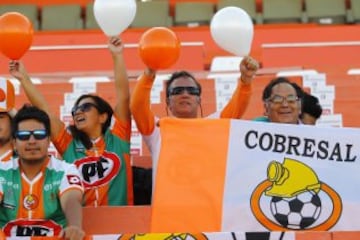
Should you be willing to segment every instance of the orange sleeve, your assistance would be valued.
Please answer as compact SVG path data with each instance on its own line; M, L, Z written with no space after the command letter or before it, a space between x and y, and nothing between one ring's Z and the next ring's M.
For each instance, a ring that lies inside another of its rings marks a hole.
M53 143L55 147L61 156L62 155L63 155L68 145L71 141L72 140L72 136L67 130L65 125L64 124L62 128L60 131L52 140Z
M250 101L250 99L252 91L251 84L243 84L239 82L237 87L235 91L230 100L221 112L220 117L223 118L232 118L237 119L241 118L244 113L245 112Z
M130 141L131 137L131 121L126 121L118 119L114 114L112 120L114 123L111 127L110 129L112 133L125 140Z
M130 107L131 112L136 123L138 129L141 134L146 135L151 134L155 126L154 114L151 110L150 96L155 76L149 76L143 73L139 78L131 96Z

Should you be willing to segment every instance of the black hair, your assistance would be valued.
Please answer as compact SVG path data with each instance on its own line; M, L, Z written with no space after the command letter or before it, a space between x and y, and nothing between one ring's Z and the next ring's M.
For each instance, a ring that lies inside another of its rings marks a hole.
M181 77L187 77L192 79L195 83L198 89L199 89L200 95L201 97L201 93L202 89L200 84L195 78L193 75L186 71L176 71L178 72L174 72L170 77L169 80L167 80L165 84L166 90L166 99L168 99L170 95L170 87L172 83L173 82L177 79Z
M19 110L12 120L11 125L11 129L13 137L15 139L15 135L19 128L19 123L26 120L35 120L43 124L47 133L48 137L51 134L50 119L47 113L44 111L34 106L28 104L24 104Z
M288 78L284 77L279 77L270 81L263 90L262 99L265 102L271 96L273 88L277 85L282 83L286 83L291 85L295 90L297 95L300 99L302 99L304 91L303 92L302 88L295 83L290 81Z
M102 98L96 95L88 94L84 94L79 97L76 101L74 105L75 107L79 105L80 101L86 98L91 98L97 106L97 110L100 114L107 113L108 117L106 121L103 123L102 128L102 134L105 134L106 130L110 127L112 115L114 113L112 108L109 103ZM86 149L90 149L93 145L88 135L81 131L77 129L75 125L70 125L69 128L74 138L80 140L85 147Z
M319 99L316 97L312 95L305 92L304 93L303 98L302 113L306 113L312 116L317 119L320 118L321 115L323 110L319 102Z

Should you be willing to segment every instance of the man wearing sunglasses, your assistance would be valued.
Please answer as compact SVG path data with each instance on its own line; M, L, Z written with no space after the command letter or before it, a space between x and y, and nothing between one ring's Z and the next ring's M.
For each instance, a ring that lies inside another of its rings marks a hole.
M142 76L140 76L132 95L130 103L130 108L138 128L152 155L153 165L153 172L156 171L160 148L160 131L157 125L158 119L151 110L150 97L151 88L155 79L155 71L151 69L147 68ZM201 102L201 94L202 90L200 85L193 75L185 71L180 71L172 74L170 78L166 83L166 111L169 111L171 116L179 118L192 118L203 117ZM240 118L245 111L250 99L251 93L251 83L259 66L256 60L248 56L244 57L239 66L241 77L239 78L238 85L232 97L229 102L225 107L218 115L222 118Z
M80 175L75 165L67 163L48 154L48 149L50 142L50 120L47 114L43 111L35 107L24 105L15 116L12 123L12 127L14 146L18 154L17 157L0 165L0 226L7 236L62 236L68 239L75 240L83 239L84 235L82 228L82 203L83 187L81 183Z

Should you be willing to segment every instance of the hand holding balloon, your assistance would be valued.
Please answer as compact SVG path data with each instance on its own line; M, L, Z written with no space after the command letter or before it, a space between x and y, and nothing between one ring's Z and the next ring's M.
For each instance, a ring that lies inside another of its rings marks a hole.
M12 76L20 81L20 82L26 78L29 78L28 74L23 64L19 61L18 61L13 60L9 62L9 71Z
M245 56L242 60L239 67L241 75L241 82L244 84L251 84L251 83L254 78L259 67L259 63L253 58L249 56Z
M224 7L216 13L213 17L210 24L211 35L214 40L219 46L225 50L238 56L247 56L250 52L253 36L253 23L251 19L247 13L243 9L236 7Z
M12 60L18 60L27 52L30 47L32 43L33 35L33 29L32 24L28 18L21 14L16 12L9 12L0 16L0 51L7 57Z
M179 57L180 53L180 42L176 34L171 30L167 28L163 27L153 27L142 34L139 44L139 53L142 60L147 67L153 70L165 69L169 67L175 63Z
M114 54L122 54L123 50L123 44L120 38L118 37L112 36L114 37L110 37L108 45L110 51Z

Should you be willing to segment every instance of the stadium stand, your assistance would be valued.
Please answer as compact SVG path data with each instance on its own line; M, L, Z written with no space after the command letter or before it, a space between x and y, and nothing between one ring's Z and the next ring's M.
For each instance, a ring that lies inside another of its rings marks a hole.
M85 29L100 29L100 28L95 18L93 8L93 2L86 4L85 11Z
M24 15L32 22L34 30L38 30L39 28L39 19L38 6L35 4L0 4L0 15L1 15L7 12L18 12Z
M83 25L82 10L81 6L77 4L66 4L62 5L51 5L43 6L41 12L41 30L70 30L83 29L84 27Z
M262 15L263 23L306 23L307 20L303 11L303 7L302 0L294 0L290 1L286 0L268 0L263 2L262 6L263 8Z
M135 27L154 27L159 26L168 27L173 25L173 18L169 14L170 7L169 6L169 2L166 0L158 0L154 1L136 1L137 6L135 18L133 22L129 25L134 28ZM151 16L150 18L147 16Z
M314 22L322 24L343 24L349 22L349 15L347 9L345 0L305 0L305 6L306 12L309 22Z
M285 0L288 5L297 3L297 11L285 11L281 6L282 12L275 14L283 19L264 18L264 25L255 26L255 33L251 55L255 55L263 66L253 85L253 93L249 107L245 113L244 120L263 115L263 105L261 97L263 87L281 68L314 69L327 74L327 83L335 86L334 112L343 114L343 127L360 127L360 120L358 110L360 106L360 75L347 75L345 69L360 68L360 59L358 55L360 45L357 41L360 37L357 25L344 25L351 20L360 23L360 0L343 1L327 0L303 0L304 8L310 23L305 23L299 11L299 2L294 0ZM73 85L66 80L82 71L82 75L99 74L111 75L111 65L108 59L108 52L104 49L61 50L31 51L23 58L32 73L47 75L60 73L66 76L50 81L44 81L38 87L55 112L59 115L60 107L64 102L64 93L73 91ZM206 24L197 28L178 26L172 27L184 42L202 41L204 45L196 47L197 54L202 58L194 57L194 51L182 52L182 60L177 68L184 68L197 65L193 68L203 87L203 107L204 115L214 112L217 106L216 86L214 78L206 78L211 61L214 56L230 55L214 44L208 33L209 18L204 21L193 18L174 25L186 25L193 22ZM32 15L22 12L34 21L37 30L46 30L39 28L40 24L38 12L43 12L48 4L80 4L85 22L81 28L99 30L80 33L72 31L64 32L38 33L33 46L76 44L88 45L86 44L104 45L104 38L93 16L92 7L93 0L2 0L0 11L6 8L5 3L13 4L24 3L37 5ZM138 206L134 207L122 207L84 208L84 228L87 234L117 234L121 232L149 232L150 226L151 206ZM296 231L296 239L331 240L360 240L360 232L306 232ZM124 50L130 73L130 87L132 90L136 83L135 79L143 68L140 64L135 48ZM136 43L143 30L140 21L133 23L130 29L123 33L122 37L126 43ZM266 6L276 0L257 0L255 10L252 4L248 11L255 23L259 23L252 13L271 15ZM133 166L146 167L151 166L150 154L143 142L141 156L132 156ZM110 103L114 103L113 83L97 83L97 92L104 95ZM265 43L293 43L315 44L311 47L301 46L302 47L264 48ZM207 2L219 9L227 4L237 4L246 0L213 0L201 1L197 2ZM167 116L165 103L153 103L152 108L158 116ZM168 0L169 16L176 18L175 4L179 2L191 2L184 0ZM21 88L16 98L16 108L28 101ZM1 64L0 75L8 76L8 72L6 64ZM301 76L291 76L291 80L301 84L302 80ZM324 23L341 24L336 26L319 26L313 23ZM289 16L290 12L297 12L296 19ZM330 42L339 44L337 47L325 45ZM0 62L4 63L8 60L0 56ZM302 24L289 24L289 20ZM317 4L316 11L312 6ZM164 90L160 95L164 98ZM168 69L164 72L169 72L173 70Z
M352 20L356 23L360 23L360 1L356 0L350 0L351 2L351 6L350 10L352 15Z
M216 7L217 11L225 7L232 6L239 7L246 11L252 19L254 23L258 23L258 24L262 23L262 19L260 14L257 12L256 1L254 0L219 0L217 3Z
M175 17L174 24L179 26L180 25L196 26L201 25L209 25L215 10L215 6L213 3L209 2L198 2L194 1L192 2L177 2L175 5Z

